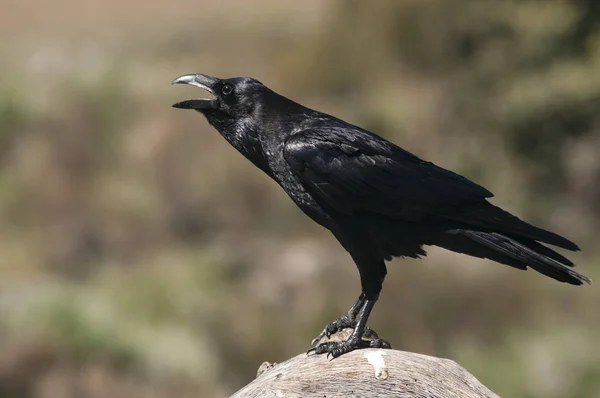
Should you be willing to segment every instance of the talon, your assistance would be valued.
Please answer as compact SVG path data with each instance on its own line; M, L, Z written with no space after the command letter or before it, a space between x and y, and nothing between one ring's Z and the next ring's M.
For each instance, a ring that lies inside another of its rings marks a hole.
M322 331L311 341L310 346L313 347L317 345L324 337L331 338L331 336L340 331L346 328L350 328L354 329L357 325L357 321L349 318L347 314L326 325ZM379 337L377 333L373 329L366 327L363 336L368 339L378 339Z
M377 333L372 329L368 327L366 327L365 330L363 337L369 339L379 339L379 337Z
M370 348L374 348L391 349L391 345L387 340L379 338L374 339L369 341L369 346Z
M334 342L328 341L310 349L309 352L313 352L318 355L326 353L326 359L331 360L340 357L340 356L357 349L368 348L373 348L390 349L391 347L390 343L386 340L379 338L369 340L360 339L357 343L349 340L338 342Z
M315 337L311 342L310 346L313 347L315 347L320 340L324 337L323 333L321 333Z

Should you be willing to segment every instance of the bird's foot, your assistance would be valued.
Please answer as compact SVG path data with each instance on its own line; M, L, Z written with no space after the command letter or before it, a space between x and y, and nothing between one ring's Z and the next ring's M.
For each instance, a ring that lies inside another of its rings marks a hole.
M326 325L324 329L313 339L311 343L311 347L315 346L325 337L329 339L331 336L344 329L349 328L353 329L357 326L357 321L352 319L348 315L344 315ZM367 327L366 326L363 336L368 339L378 339L379 337L377 333L373 330Z
M322 343L319 345L310 349L306 354L322 354L327 353L327 357L337 358L342 355L357 349L368 348L377 348L390 349L391 347L390 343L383 339L378 338L370 340L359 339L355 341L351 338L345 341L330 341Z

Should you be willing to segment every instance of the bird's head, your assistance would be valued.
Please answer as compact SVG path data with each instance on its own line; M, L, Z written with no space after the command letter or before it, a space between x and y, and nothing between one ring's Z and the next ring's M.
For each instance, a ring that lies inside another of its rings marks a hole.
M246 117L254 111L259 101L261 94L268 90L263 84L256 80L251 78L237 78L221 79L201 74L187 74L179 77L173 80L172 84L187 84L197 86L206 90L211 94L213 98L192 99L181 101L172 106L176 108L187 109L193 109L204 114L210 122L225 122Z

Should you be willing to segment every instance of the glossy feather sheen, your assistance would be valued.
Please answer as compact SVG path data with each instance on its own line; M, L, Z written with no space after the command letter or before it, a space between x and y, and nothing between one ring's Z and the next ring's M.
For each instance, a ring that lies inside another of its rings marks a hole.
M277 182L303 211L314 220L330 230L351 255L359 269L363 291L367 298L376 300L387 271L384 261L395 256L419 257L425 255L423 245L434 245L476 257L486 258L520 269L529 267L556 280L577 285L590 280L571 269L574 263L541 243L545 243L571 250L578 250L577 245L565 238L527 223L486 201L494 195L486 189L462 176L423 160L377 135L329 115L309 109L274 92L254 79L236 78L223 80L217 79L214 88L221 108L202 110L207 119L236 149ZM234 93L227 97L219 96L217 86L225 82L234 88Z
M357 210L365 210L393 217L410 218L413 211L423 214L427 211L434 211L438 208L461 203L478 201L493 195L486 189L454 173L438 167L396 147L390 143L374 137L361 130L347 129L313 130L302 131L291 136L286 142L284 153L286 160L295 167L294 171L307 183L319 191L320 195L337 209L349 214ZM353 138L351 142L347 139L347 134L352 134Z
M531 225L486 201L492 195L488 190L459 175L426 162L382 139L378 139L360 129L330 129L325 131L307 130L292 135L286 141L284 155L304 184L311 187L318 197L337 211L350 216L358 214L375 214L399 221L388 226L376 221L375 234L379 240L388 242L383 251L393 255L419 256L420 252L395 252L393 240L384 235L393 235L394 230L407 234L416 233L420 244L437 245L455 251L493 260L524 270L527 265L543 274L563 282L579 284L590 280L565 266L574 266L570 260L537 242L537 240L572 250L578 250L577 245L558 235ZM457 233L468 238L465 242L455 238ZM399 247L409 239L400 237L397 243ZM399 226L410 222L414 228ZM350 132L352 140L346 139Z

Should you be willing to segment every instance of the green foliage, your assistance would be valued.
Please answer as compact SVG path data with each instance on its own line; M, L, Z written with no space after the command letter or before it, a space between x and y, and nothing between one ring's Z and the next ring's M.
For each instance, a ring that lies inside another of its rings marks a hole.
M108 325L94 320L86 310L81 307L77 297L69 297L47 309L46 315L55 337L64 344L65 348L72 358L80 363L96 360L106 360L113 366L129 368L135 364L136 357L134 349L121 339L121 335L118 327Z

